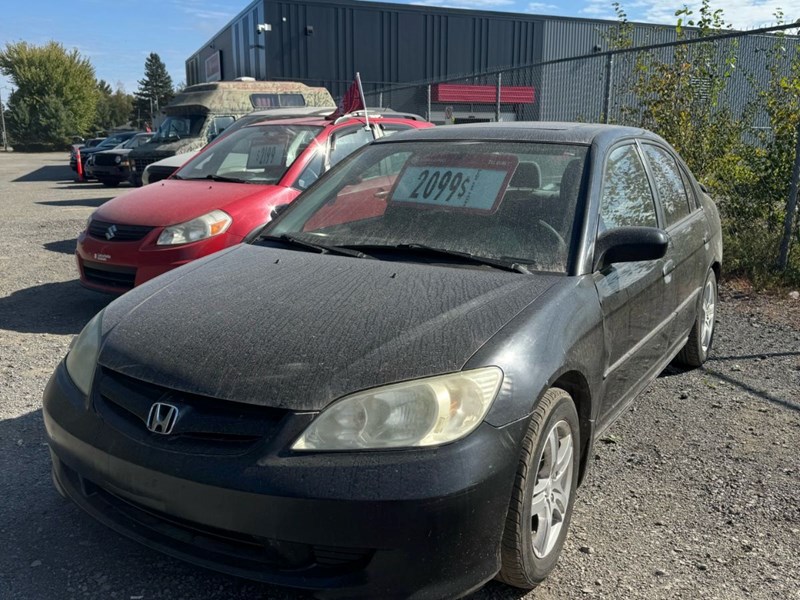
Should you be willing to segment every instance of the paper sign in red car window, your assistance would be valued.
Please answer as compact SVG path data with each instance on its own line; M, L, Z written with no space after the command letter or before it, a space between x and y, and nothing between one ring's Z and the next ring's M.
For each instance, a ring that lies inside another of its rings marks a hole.
M510 155L470 155L441 154L430 156L424 156L410 159L400 174L390 197L392 203L405 203L431 207L449 207L472 211L493 212L502 197L518 163L517 157Z
M271 166L279 166L283 164L283 160L287 145L279 143L271 143L266 140L254 140L250 146L247 164L247 169L254 169L263 168Z

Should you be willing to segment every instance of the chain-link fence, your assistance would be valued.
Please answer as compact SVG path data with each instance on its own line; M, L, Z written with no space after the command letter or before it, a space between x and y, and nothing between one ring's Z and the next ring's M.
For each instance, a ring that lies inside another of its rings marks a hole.
M642 47L626 48L512 68L421 82L398 84L363 81L367 104L420 114L440 125L446 122L532 120L627 123L635 119L642 72L654 63L669 64L679 60L692 65L698 60L709 61L724 69L725 87L714 101L728 106L740 117L769 85L771 70L777 65L786 75L800 48L800 38L781 34L796 25L783 25L749 32L726 33L705 38L695 37ZM711 101L710 81L719 69L693 69L699 76L690 83L697 88L698 96ZM753 121L752 127L770 127L763 114Z

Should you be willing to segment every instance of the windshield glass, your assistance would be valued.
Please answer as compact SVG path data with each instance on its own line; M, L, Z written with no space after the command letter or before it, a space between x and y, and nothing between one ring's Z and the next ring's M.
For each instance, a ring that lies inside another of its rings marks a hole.
M132 149L137 147L148 142L153 135L147 134L141 134L133 137L126 141L122 146L122 148L127 149Z
M122 143L126 140L128 136L122 135L116 135L105 138L98 146L104 148L112 148Z
M467 141L463 142L409 142L374 144L353 156L293 204L284 217L263 233L270 236L292 235L299 239L330 246L357 248L381 258L380 247L422 246L522 264L539 271L567 272L575 235L581 183L587 151L586 146L553 144Z
M204 115L181 115L167 117L158 128L151 141L155 142L174 141L185 138L196 137L200 135L207 117Z
M202 152L177 171L176 179L228 179L243 182L263 184L278 183L289 168L314 142L315 137L322 131L322 127L274 123L245 127L221 139Z

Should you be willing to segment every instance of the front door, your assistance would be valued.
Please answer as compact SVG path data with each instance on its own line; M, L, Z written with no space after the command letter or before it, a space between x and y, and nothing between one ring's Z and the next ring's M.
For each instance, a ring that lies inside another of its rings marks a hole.
M665 302L670 283L664 276L665 259L611 265L593 275L603 314L606 361L604 365L604 396L598 421L599 428L614 417L641 388L658 368L666 351L671 309L669 302ZM599 234L608 229L635 226L657 227L658 222L655 201L641 157L635 144L631 143L616 147L610 152L605 163L600 204Z

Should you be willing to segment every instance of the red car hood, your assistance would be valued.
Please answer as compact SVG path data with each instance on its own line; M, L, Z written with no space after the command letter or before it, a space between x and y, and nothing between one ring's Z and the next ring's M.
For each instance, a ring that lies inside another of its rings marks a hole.
M275 197L275 204L284 203L297 192L280 186L270 185L230 183L225 182L165 180L126 193L104 203L91 217L96 220L134 225L163 226L173 225L187 221L217 209L222 209L231 214L235 212L240 204L244 206L251 201L258 201L262 204L265 199Z

